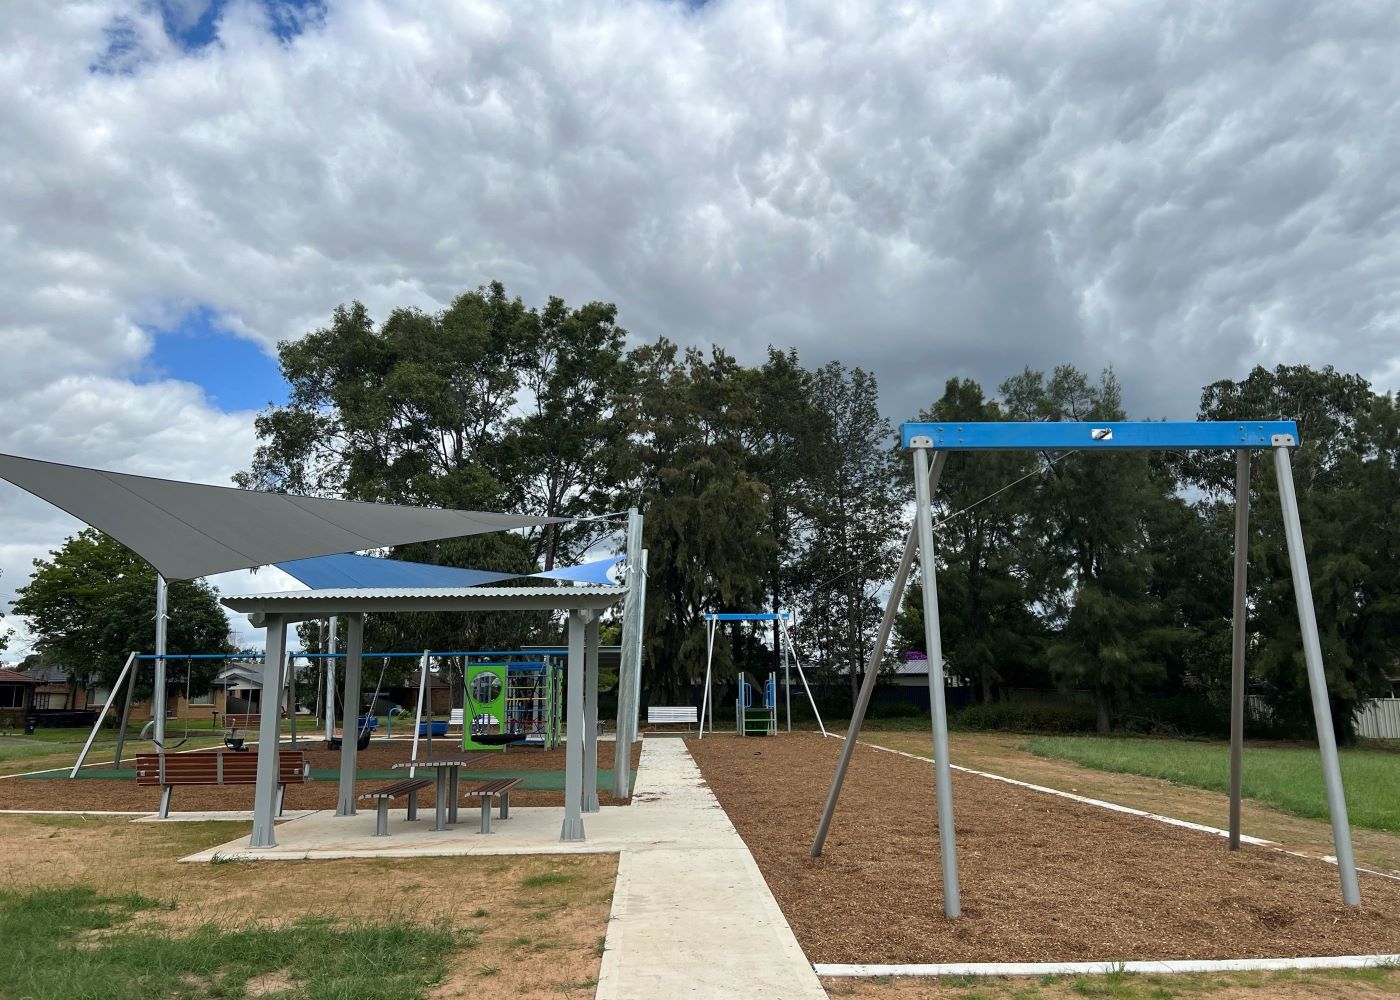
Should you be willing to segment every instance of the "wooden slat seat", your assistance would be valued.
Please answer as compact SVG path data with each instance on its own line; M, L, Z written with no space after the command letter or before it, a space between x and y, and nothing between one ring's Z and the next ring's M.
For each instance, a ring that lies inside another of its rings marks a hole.
M434 782L430 779L409 778L357 795L357 802L369 799L377 800L377 807L375 836L388 836L388 808L390 800L407 796L407 820L414 821L417 817L417 794L420 790L432 786Z
M162 790L159 816L168 818L172 789L178 785L256 785L258 755L254 753L203 752L183 754L137 754L136 759L136 784L140 787L160 786ZM277 814L281 815L286 785L306 783L310 778L310 771L305 752L298 750L278 750L278 783Z
M491 808L493 799L500 798L500 819L504 820L509 818L509 802L510 792L522 783L522 778L503 778L493 780L465 790L463 794L468 797L477 797L481 799L481 833L491 834Z

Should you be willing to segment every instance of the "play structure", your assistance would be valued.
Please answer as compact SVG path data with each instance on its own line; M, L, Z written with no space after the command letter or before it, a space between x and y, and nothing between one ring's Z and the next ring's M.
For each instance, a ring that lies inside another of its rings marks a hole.
M560 659L568 650L549 650L537 653L520 652L467 654L463 738L463 749L502 749L514 743L551 750L560 743L564 668Z
M820 857L916 554L920 555L923 604L933 726L933 752L944 911L951 919L961 914L934 544L932 501L950 451L1029 450L1052 452L1164 449L1230 451L1236 455L1236 507L1233 615L1231 735L1228 844L1231 851L1239 848L1245 700L1246 590L1250 460L1253 452L1268 449L1273 457L1314 715L1343 900L1347 905L1360 906L1359 888L1301 526L1293 482L1290 453L1300 442L1295 421L1215 422L984 422L906 423L901 430L902 445L913 452L916 515L893 584L810 853Z
M772 671L762 686L761 698L755 698L755 685L749 682L746 674L741 671L738 676L738 693L735 706L736 724L736 734L740 736L763 736L776 734L778 726L777 691L777 673Z
M773 649L781 651L786 730L792 732L790 664L795 666L822 736L827 734L787 625L789 611L749 613L710 613L705 615L707 647L705 680L697 738L703 738L708 724L709 731L713 733L713 664L716 634L720 623L771 622ZM760 735L758 728L748 732L744 720L747 715L752 719L756 728L763 719L763 734L776 733L778 728L777 681L775 671L764 685L762 699L755 705L754 688L741 671L738 678L738 696L736 700L736 729L739 735Z

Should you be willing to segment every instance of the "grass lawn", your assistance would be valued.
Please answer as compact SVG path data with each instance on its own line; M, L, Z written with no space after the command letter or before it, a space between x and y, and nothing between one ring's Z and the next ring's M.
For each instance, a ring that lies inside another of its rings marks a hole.
M0 997L4 1000L121 1000L270 997L291 1000L443 1000L490 995L538 998L593 996L616 871L615 857L604 855L383 859L312 862L223 861L202 865L177 863L179 857L247 832L247 823L133 824L119 818L73 816L0 816Z
M1228 792L1228 747L1221 743L1135 738L1054 736L1028 738L1022 747L1038 756L1065 759L1096 770L1141 775L1220 792ZM1244 750L1243 795L1299 817L1326 820L1327 807L1319 757L1316 748L1248 746ZM1350 749L1341 751L1341 763L1351 822L1358 827L1400 833L1400 753L1386 750Z

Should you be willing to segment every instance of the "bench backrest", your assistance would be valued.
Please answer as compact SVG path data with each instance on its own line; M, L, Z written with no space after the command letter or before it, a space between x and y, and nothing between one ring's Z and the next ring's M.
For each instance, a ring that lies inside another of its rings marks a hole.
M261 715L256 713L228 713L223 717L225 728L232 729L252 729L259 728Z
M177 785L255 784L258 756L254 753L197 752L182 754L138 754L136 758L136 782L138 786ZM305 752L298 750L280 750L278 782L282 784L301 784L309 779L309 768ZM162 760L164 772L162 781Z
M648 723L698 723L698 709L692 706L688 707L653 707L648 708L647 719Z
M464 708L454 708L450 710L449 727L462 727L464 724Z

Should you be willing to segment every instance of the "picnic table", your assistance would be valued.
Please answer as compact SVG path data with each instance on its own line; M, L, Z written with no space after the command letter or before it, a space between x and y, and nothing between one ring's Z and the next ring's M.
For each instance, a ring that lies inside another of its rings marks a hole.
M458 817L459 775L461 768L495 759L499 756L491 751L479 752L413 760L391 764L391 769L433 769L436 773L436 809L434 831L446 830L448 823L456 824Z

